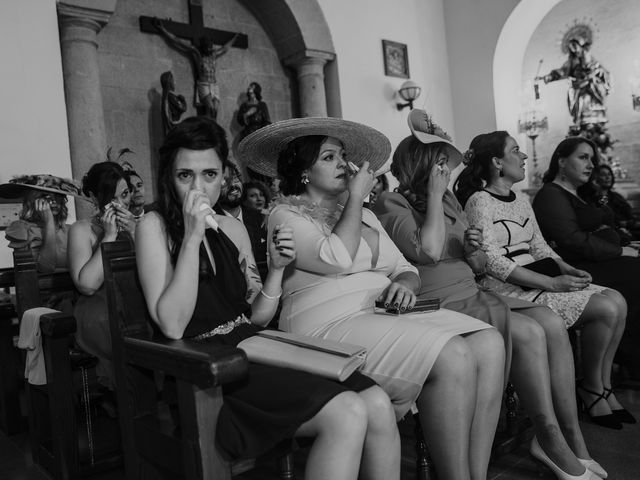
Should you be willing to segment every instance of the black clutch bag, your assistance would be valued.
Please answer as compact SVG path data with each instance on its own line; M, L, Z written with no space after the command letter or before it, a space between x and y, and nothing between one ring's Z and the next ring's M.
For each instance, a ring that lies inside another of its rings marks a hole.
M552 257L548 257L525 265L521 265L522 267L540 274L545 275L551 277L556 277L562 275L562 273L556 261ZM532 287L521 286L522 289L527 291L533 289Z

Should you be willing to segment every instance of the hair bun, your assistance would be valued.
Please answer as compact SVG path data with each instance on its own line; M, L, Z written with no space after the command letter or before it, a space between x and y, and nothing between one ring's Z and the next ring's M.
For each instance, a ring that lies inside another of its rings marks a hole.
M475 158L475 153L473 149L469 148L468 150L464 152L463 157L463 162L466 166L467 165Z

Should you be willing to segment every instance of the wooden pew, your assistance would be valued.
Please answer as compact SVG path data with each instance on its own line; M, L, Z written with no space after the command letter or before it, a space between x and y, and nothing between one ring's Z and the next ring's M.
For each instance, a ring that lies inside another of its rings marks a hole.
M10 435L17 433L22 430L25 423L20 408L19 396L22 383L19 367L21 363L19 352L14 346L13 338L17 333L17 325L13 322L17 315L13 303L2 303L0 307L0 363L1 367L0 372L0 428L5 434ZM0 289L7 290L14 287L15 283L13 268L0 269Z
M227 479L252 467L253 461L231 463L221 455L214 442L218 414L223 404L222 385L244 378L248 371L248 361L244 352L237 348L225 347L187 340L169 340L153 327L138 281L134 253L127 241L101 244L108 303L119 411L125 457L125 468L127 479L147 478ZM172 415L166 403L158 402L156 386L157 372L176 379L177 395L177 414ZM290 441L270 454L278 459L280 476L284 480L293 480L293 470Z
M43 315L40 320L41 337L47 377L47 385L33 385L26 383L27 408L31 449L34 462L41 466L57 479L71 479L114 468L121 464L122 460L117 422L107 418L93 415L95 409L80 406L81 392L86 392L87 397L96 398L91 380L91 369L96 363L96 359L76 348L73 337L76 327L75 318L68 313L57 312ZM68 273L39 274L31 253L27 251L14 251L14 268L16 295L16 308L19 319L27 309L43 306L50 295L75 291L73 283Z

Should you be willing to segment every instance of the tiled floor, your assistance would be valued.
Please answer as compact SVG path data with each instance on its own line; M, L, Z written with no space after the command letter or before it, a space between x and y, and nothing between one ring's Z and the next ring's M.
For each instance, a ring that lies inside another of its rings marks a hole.
M608 472L610 480L640 480L640 424L626 425L622 431L616 431L599 427L587 421L582 421L583 432L593 457L598 460ZM50 480L38 467L33 465L29 454L25 452L26 439L24 435L7 437L0 433L0 480ZM551 480L555 477L548 471L541 474L529 455L527 449L523 446L511 454L506 455L492 462L489 473L489 480ZM403 453L402 480L415 480L415 471L413 465L413 439L407 435L403 440ZM618 391L618 399L640 420L640 383L635 388ZM277 480L272 464L237 477L240 480ZM114 480L124 478L124 472L120 470L93 477L91 480ZM296 455L296 475L298 479L303 479L304 451Z

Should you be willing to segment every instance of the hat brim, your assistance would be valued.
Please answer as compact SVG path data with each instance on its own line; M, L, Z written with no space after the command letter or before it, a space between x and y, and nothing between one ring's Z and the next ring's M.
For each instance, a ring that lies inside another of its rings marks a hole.
M258 173L274 178L278 176L277 167L278 157L291 141L304 136L323 136L336 138L342 143L350 161L359 166L365 161L369 161L369 168L375 171L379 170L389 158L391 151L390 142L384 134L372 128L362 124L332 117L305 117L281 121L264 127L249 135L238 146L238 156L247 167Z
M423 144L443 143L449 146L450 153L448 162L449 168L453 170L455 168L463 161L463 155L453 143L449 140L437 135L427 133L415 128L412 116L426 115L423 110L414 109L411 113L408 119L408 124L410 128L412 135Z
M4 184L0 184L0 198L11 199L20 198L24 196L26 190L36 190L55 194L72 196L89 202L93 202L89 197L66 191L42 186L18 183L6 183Z

